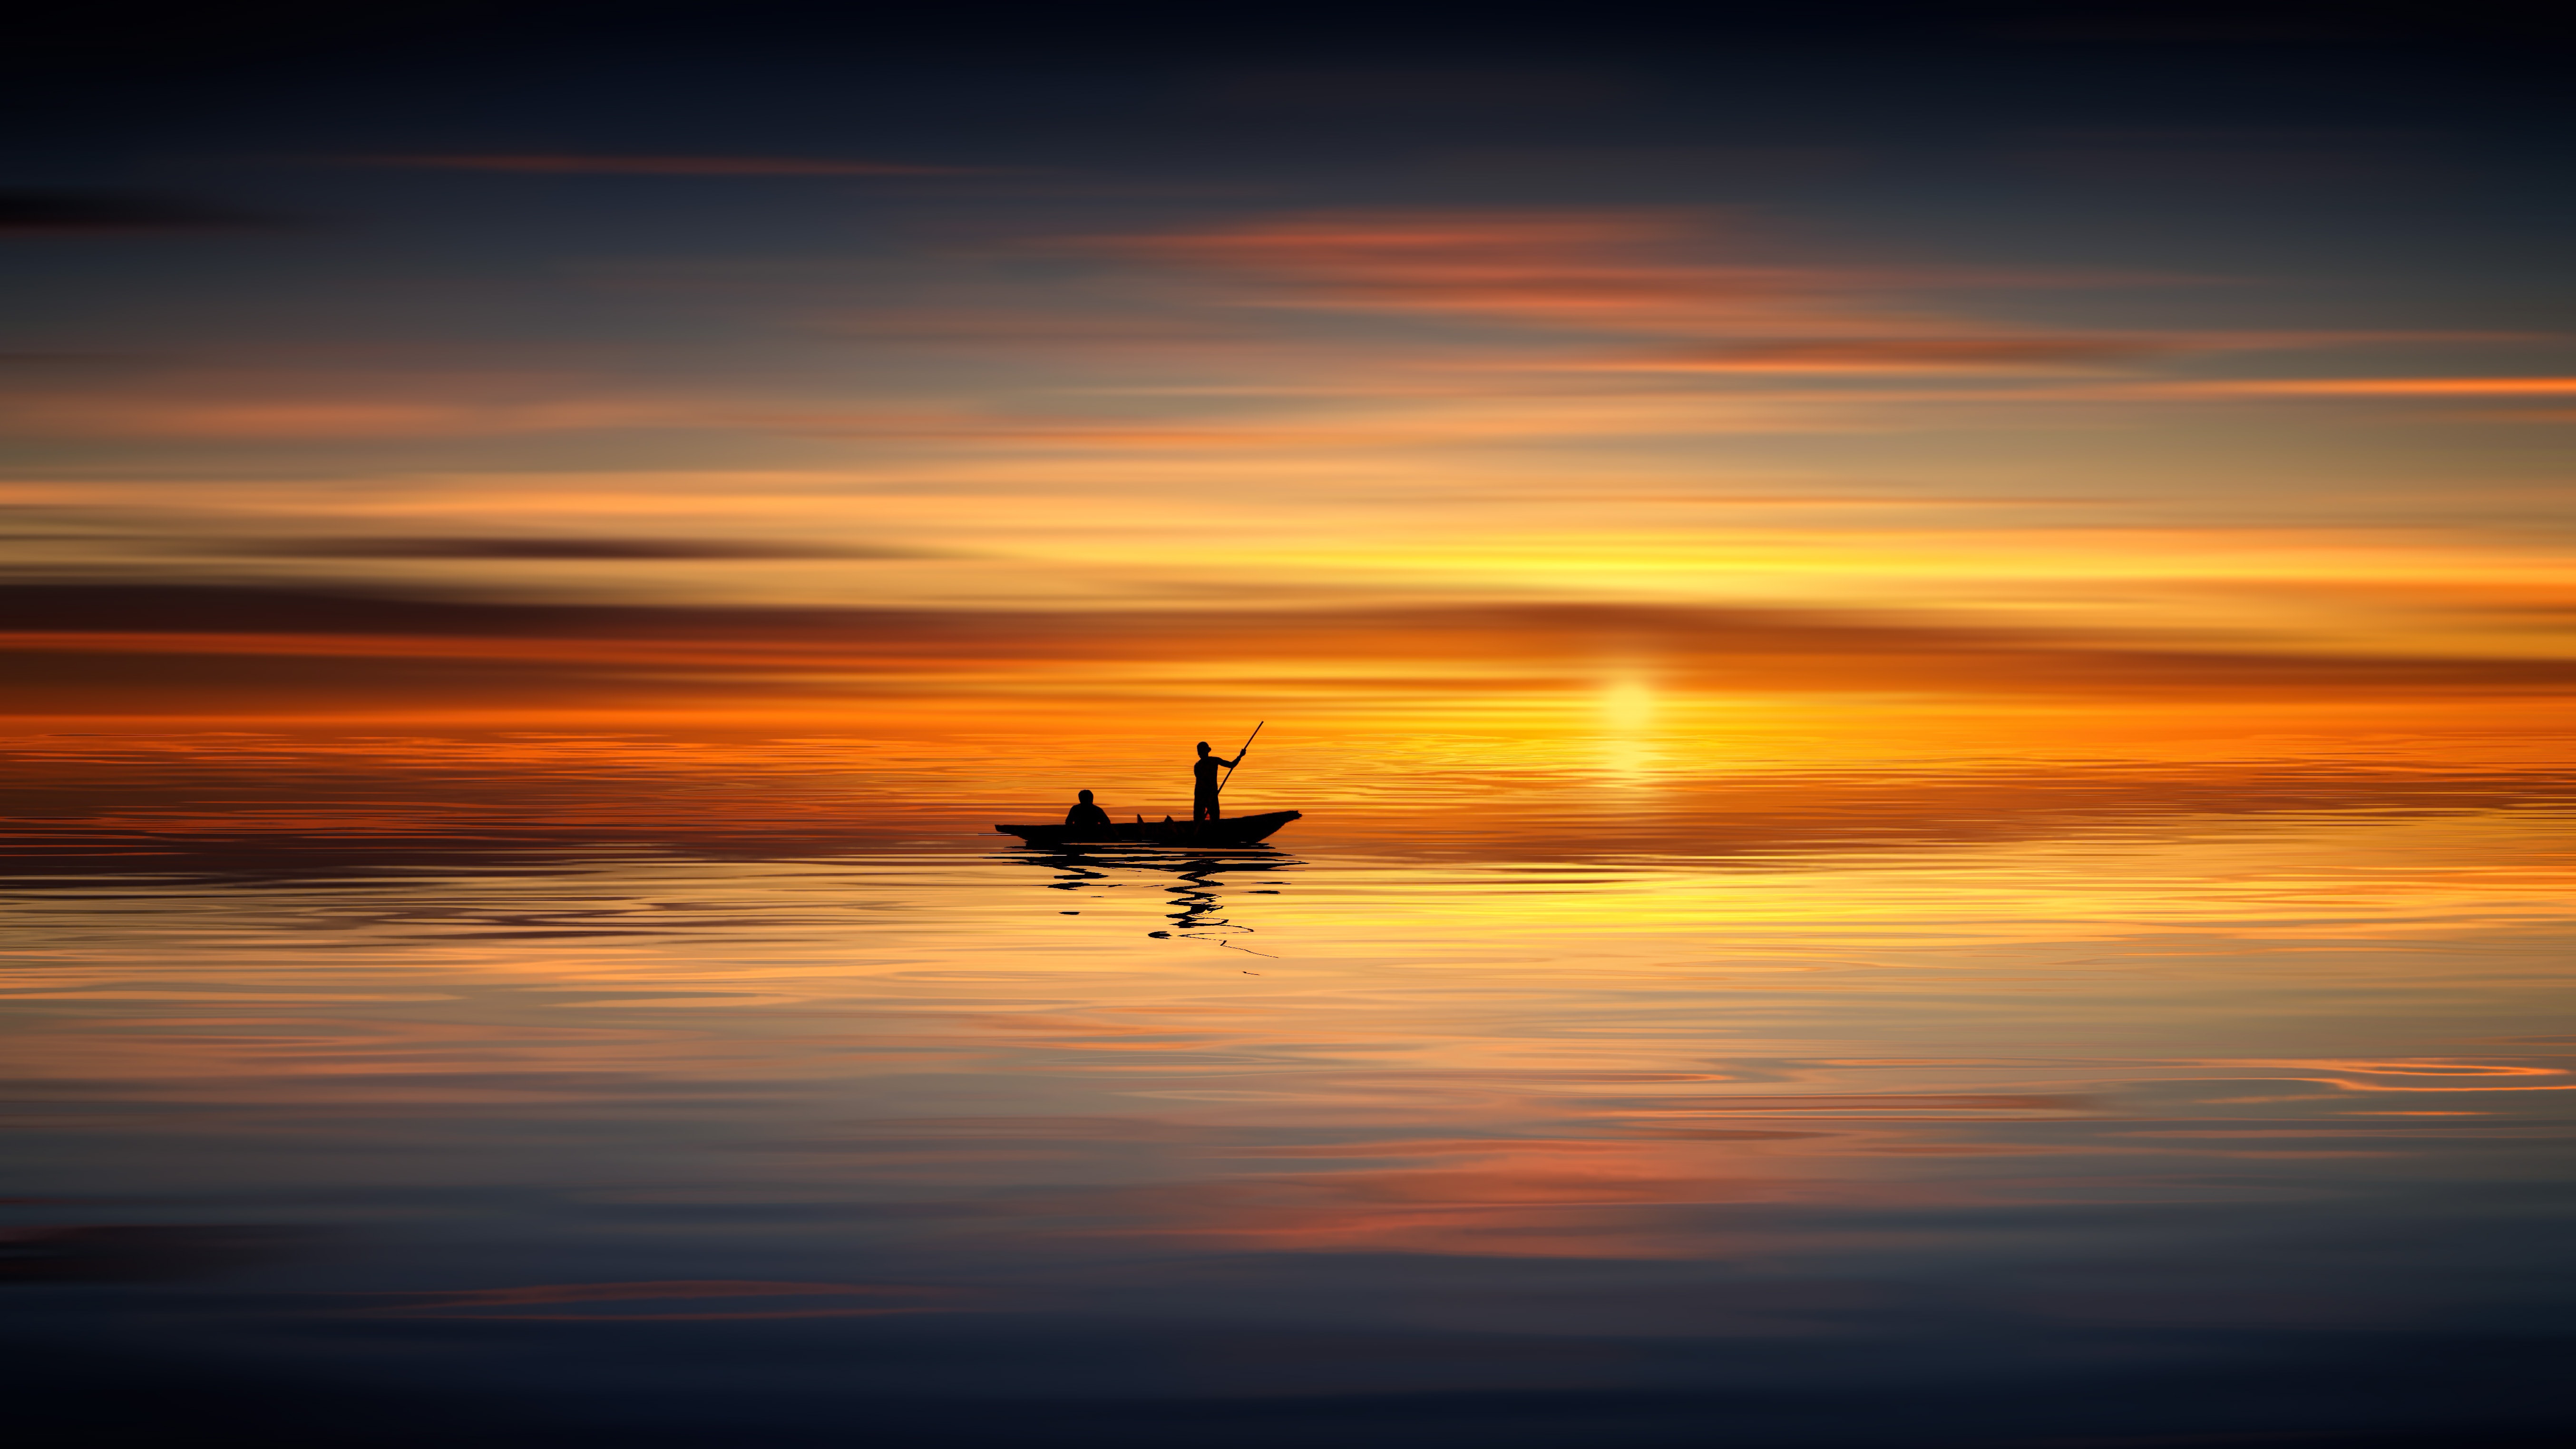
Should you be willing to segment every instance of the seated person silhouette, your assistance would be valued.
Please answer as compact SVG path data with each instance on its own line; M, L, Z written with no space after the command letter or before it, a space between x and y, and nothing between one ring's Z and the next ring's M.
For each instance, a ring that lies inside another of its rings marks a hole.
M1094 803L1094 791L1085 789L1078 792L1078 803L1068 811L1065 823L1068 828L1079 828L1087 837L1096 834L1096 838L1108 838L1112 830L1112 822L1106 811Z

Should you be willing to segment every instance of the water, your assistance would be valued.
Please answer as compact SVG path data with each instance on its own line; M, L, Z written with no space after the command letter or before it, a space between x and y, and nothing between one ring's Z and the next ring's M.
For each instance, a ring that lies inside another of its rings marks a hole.
M17 740L46 789L22 798L9 844L7 1344L32 1422L78 1434L303 1443L475 1442L1590 1445L2545 1444L2566 1434L2570 1046L2565 1010L2576 787L2536 765L2429 766L2400 750L2225 760L1790 764L1654 774L1468 745L1294 767L1242 807L1308 810L1266 848L1066 854L1016 849L985 826L1062 810L1038 791L976 790L1036 741L685 743L561 735L338 742L240 735Z

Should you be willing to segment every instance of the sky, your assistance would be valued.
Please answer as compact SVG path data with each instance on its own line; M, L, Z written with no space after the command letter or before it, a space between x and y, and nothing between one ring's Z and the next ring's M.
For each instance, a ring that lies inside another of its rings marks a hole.
M2425 733L2458 739L2561 729L2576 671L2576 297L2567 28L2540 6L1921 4L1651 11L948 9L929 17L803 4L417 4L373 8L105 6L39 24L9 65L0 193L0 630L24 727L959 727L999 717L1296 716L1316 728L1920 738L2014 731L2082 747L2124 734Z

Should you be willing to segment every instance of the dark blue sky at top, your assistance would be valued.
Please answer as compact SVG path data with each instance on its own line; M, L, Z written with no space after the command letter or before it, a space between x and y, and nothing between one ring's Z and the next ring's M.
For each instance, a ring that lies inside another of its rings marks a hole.
M93 6L36 23L10 63L10 186L179 189L208 203L306 203L344 189L363 213L374 178L278 174L277 162L383 151L545 150L862 156L927 164L1056 169L1089 181L1259 187L1269 200L1492 202L1783 199L1886 207L1937 233L1944 207L2022 201L2025 224L2045 225L2052 196L2069 233L2155 225L2158 206L2242 211L2249 219L2320 204L2439 235L2441 219L2563 218L2570 28L2542 6L1861 4L1519 12L1479 8L957 7L563 3L251 7ZM1642 165L1461 166L1459 152L1649 152ZM1840 153L1741 158L1730 172L1655 166L1650 153L1694 146ZM2031 161L2112 152L2088 182L2078 166ZM797 206L795 185L775 185L758 208ZM487 187L472 205L508 207L507 189Z
M1702 207L1746 217L1775 246L1844 266L2059 268L2217 279L2221 286L1985 293L1983 314L2046 325L2556 331L2569 329L2568 27L2547 6L1864 4L1515 12L1467 7L959 7L560 3L207 8L111 4L40 18L11 57L0 189L18 198L16 324L0 352L47 354L400 338L406 345L631 347L620 366L650 370L655 343L693 350L697 367L728 345L725 321L677 296L643 308L597 274L601 258L882 259L875 286L901 291L903 259L1036 237L1203 227L1233 216L1340 208ZM521 174L366 166L366 157L462 153L851 159L959 169L958 175L868 177ZM45 226L44 211L107 204L166 214L169 226ZM1033 288L1080 259L1033 257L1012 264ZM725 366L796 365L766 336ZM2547 363L2462 363L2508 373Z

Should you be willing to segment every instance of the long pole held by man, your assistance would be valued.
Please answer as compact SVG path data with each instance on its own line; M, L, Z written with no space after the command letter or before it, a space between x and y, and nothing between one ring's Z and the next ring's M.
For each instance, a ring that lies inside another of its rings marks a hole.
M1193 823L1221 819L1220 796L1234 769L1248 753L1250 747L1265 724L1259 722L1242 749L1231 759L1213 755L1209 744L1203 740L1196 745L1198 758L1193 765L1195 780L1193 804ZM1222 778L1218 772L1221 766L1224 772Z

